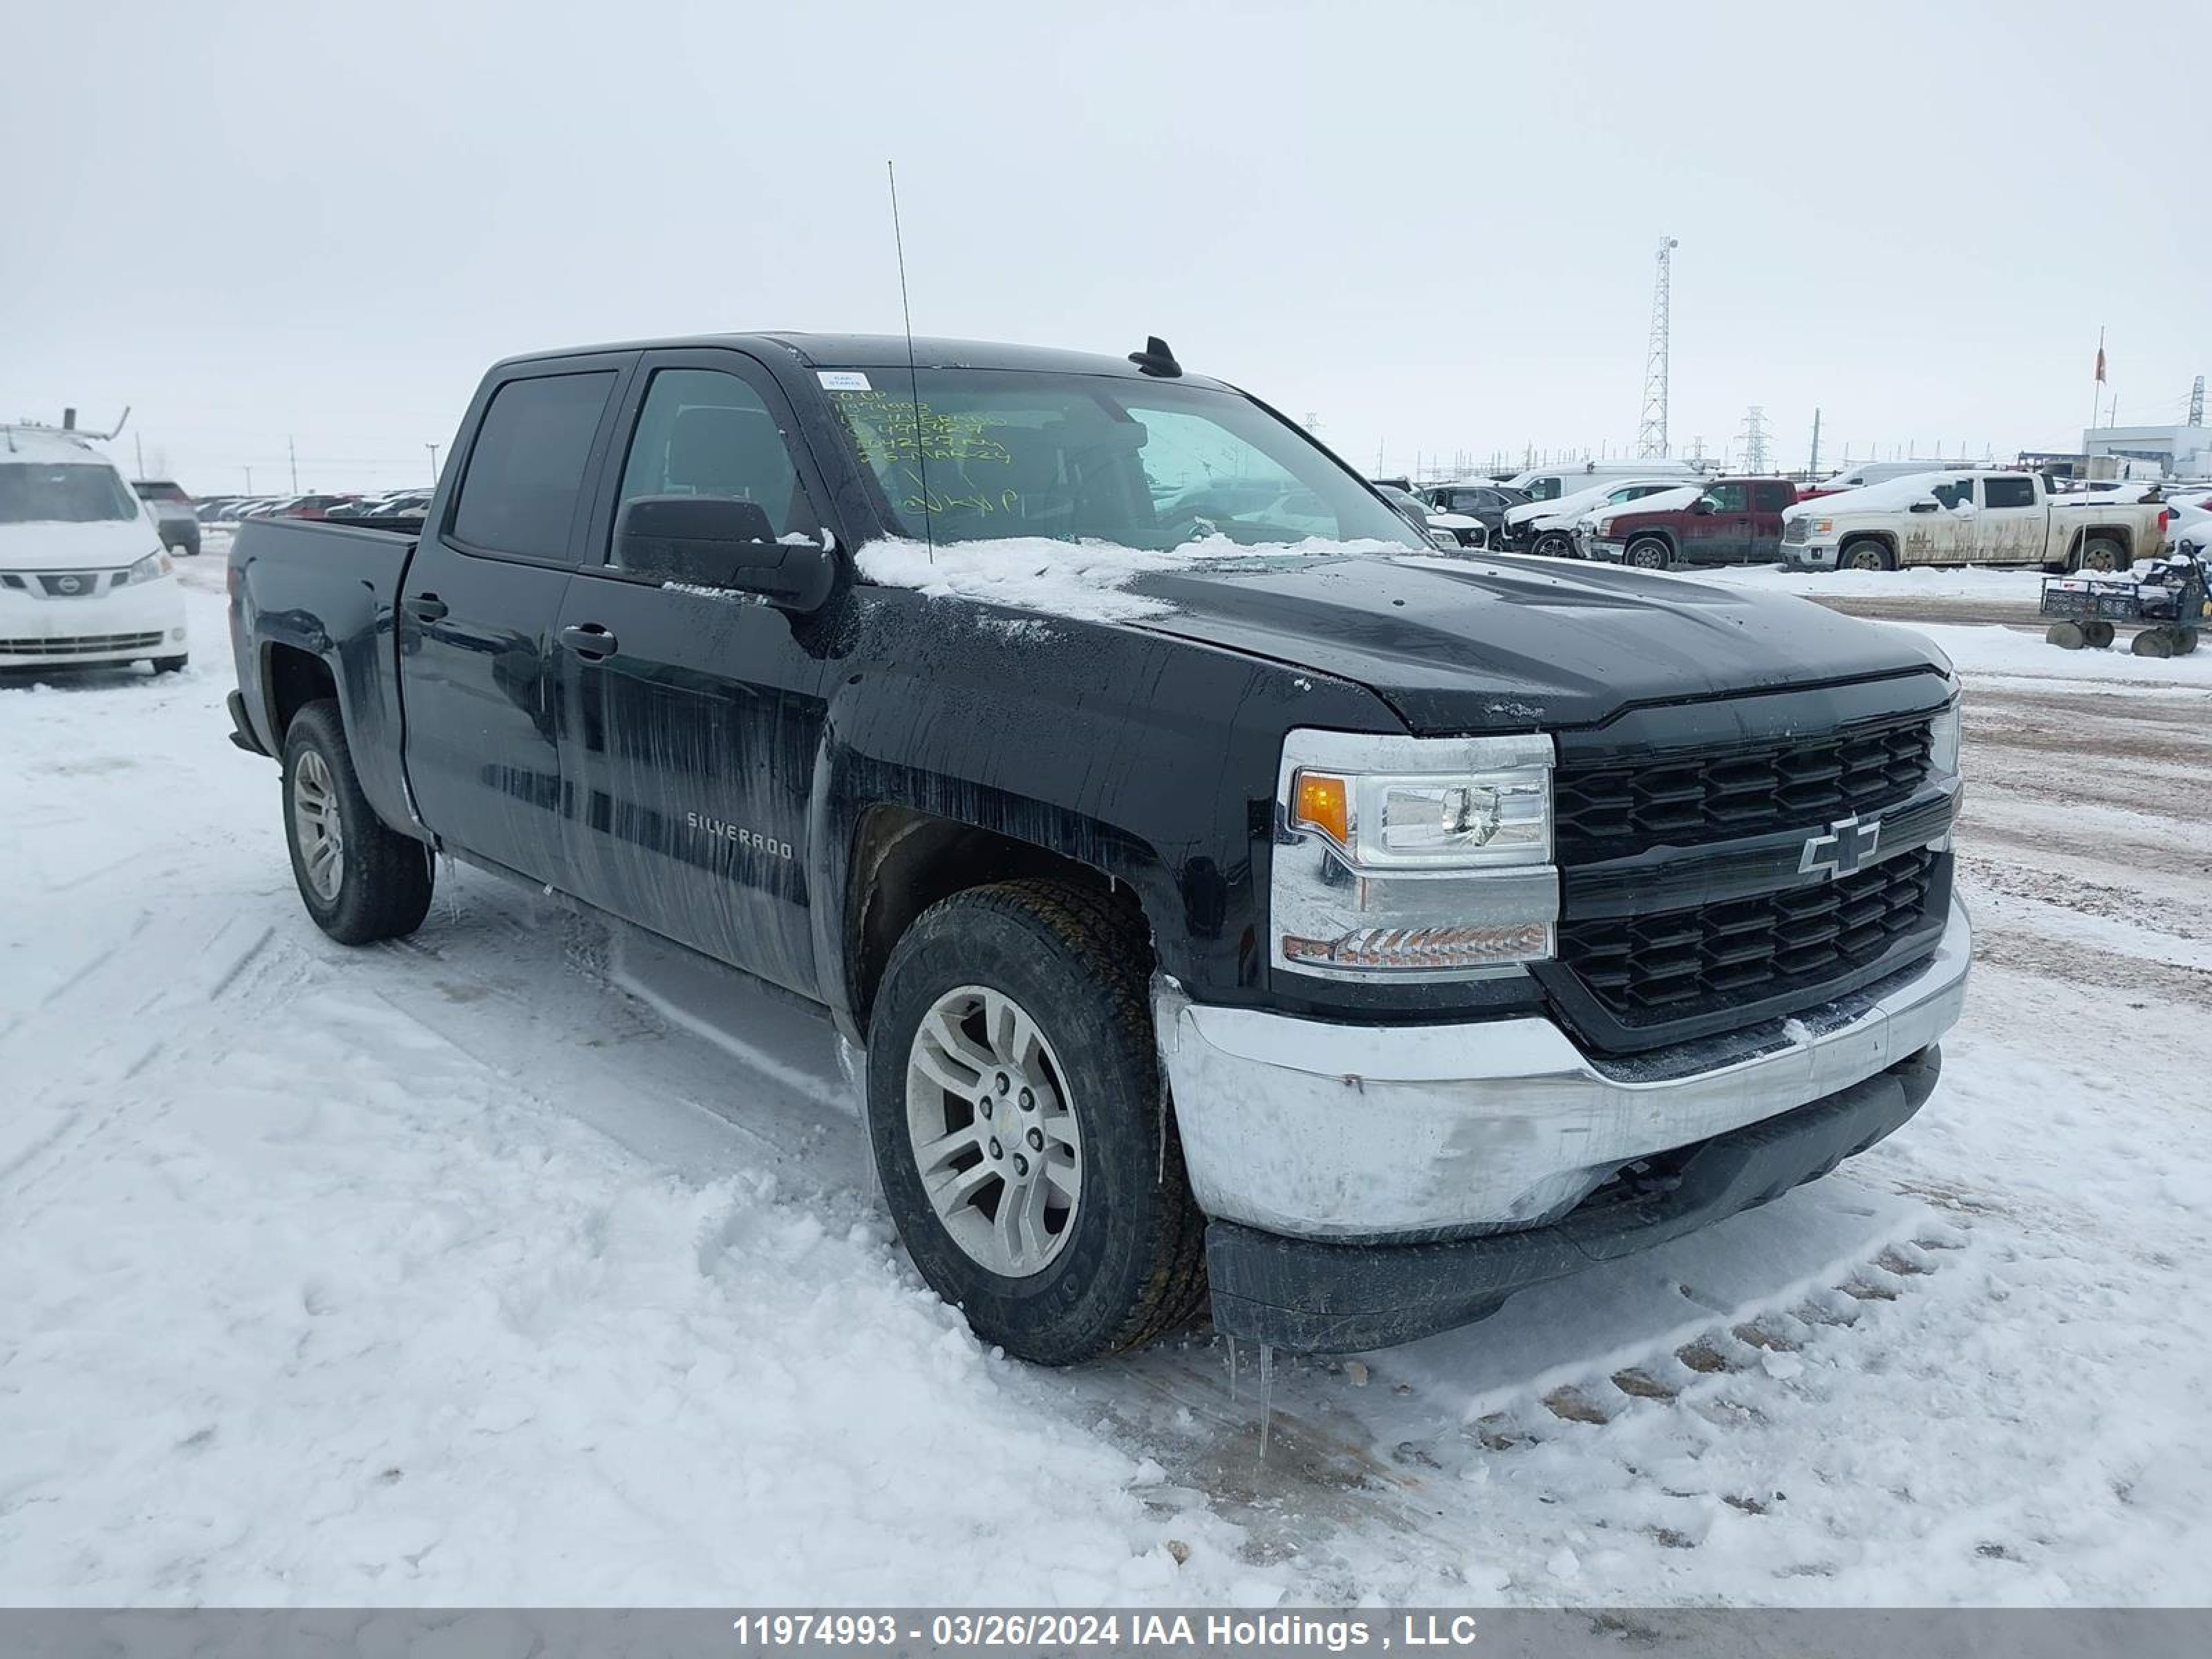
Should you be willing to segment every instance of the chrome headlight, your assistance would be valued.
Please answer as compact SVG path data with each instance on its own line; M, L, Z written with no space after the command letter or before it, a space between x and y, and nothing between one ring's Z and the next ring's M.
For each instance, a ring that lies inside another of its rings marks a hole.
M1298 730L1286 737L1279 779L1272 879L1272 958L1278 968L1335 979L1451 979L1502 972L1553 954L1559 883L1552 860L1552 738L1543 736L1441 739Z
M140 559L118 575L113 585L118 586L147 581L172 574L173 563L165 550L158 550Z
M1934 717L1930 729L1930 767L1941 775L1954 775L1958 774L1962 732L1961 705L1956 698Z

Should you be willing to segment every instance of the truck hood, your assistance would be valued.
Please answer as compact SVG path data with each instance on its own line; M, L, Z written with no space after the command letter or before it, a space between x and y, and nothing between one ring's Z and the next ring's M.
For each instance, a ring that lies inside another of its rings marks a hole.
M1364 686L1383 698L1421 735L1595 724L1630 706L1948 669L1943 655L1918 635L1841 616L1807 600L1611 567L1521 559L1367 556L1195 566L1142 577L1130 589L1171 604L1174 611L1133 623L1134 627L1300 666Z

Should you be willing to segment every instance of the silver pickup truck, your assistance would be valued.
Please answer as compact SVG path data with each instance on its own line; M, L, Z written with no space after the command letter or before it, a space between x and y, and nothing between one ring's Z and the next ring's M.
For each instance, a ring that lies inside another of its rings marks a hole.
M1814 499L1785 514L1782 551L1785 563L1798 569L1887 569L1919 565L2029 565L2055 571L2119 571L2160 551L2166 544L2171 513L2155 502L2116 501L2098 491L2076 500L2050 495L2039 475L2015 471L1960 470L1927 472Z

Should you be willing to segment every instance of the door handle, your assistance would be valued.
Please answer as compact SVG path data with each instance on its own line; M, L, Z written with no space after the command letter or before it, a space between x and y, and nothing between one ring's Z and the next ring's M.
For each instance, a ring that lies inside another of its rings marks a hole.
M616 635L597 623L565 627L560 630L559 639L564 647L588 660L600 660L615 653L619 647Z
M434 593L424 592L406 599L404 606L410 617L425 623L434 623L443 619L448 613L449 606Z

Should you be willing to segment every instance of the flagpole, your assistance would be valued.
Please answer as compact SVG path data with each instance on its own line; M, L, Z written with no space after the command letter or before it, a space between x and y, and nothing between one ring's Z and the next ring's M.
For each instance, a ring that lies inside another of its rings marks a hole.
M2101 388L2104 383L2106 329L2100 325L2100 337L2093 386L2092 412L2088 428L2091 433L2097 428L2097 412L2101 396ZM2085 433L2085 451L2087 445L2087 434Z

